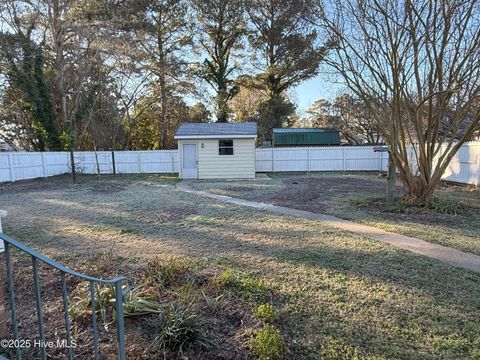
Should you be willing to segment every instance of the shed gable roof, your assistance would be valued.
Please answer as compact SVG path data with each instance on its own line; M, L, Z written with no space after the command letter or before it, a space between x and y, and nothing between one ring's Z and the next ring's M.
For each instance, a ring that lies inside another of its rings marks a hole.
M175 134L175 139L194 138L213 138L230 137L251 138L255 138L257 135L257 124L254 122L244 122L242 123L184 123L179 126Z

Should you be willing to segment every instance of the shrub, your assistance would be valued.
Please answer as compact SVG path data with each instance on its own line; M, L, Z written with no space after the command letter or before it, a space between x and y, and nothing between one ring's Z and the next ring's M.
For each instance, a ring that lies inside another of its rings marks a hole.
M458 215L466 214L467 210L465 206L460 202L456 200L446 199L441 199L437 197L431 197L425 204L421 205L410 204L405 202L400 199L386 203L386 211L393 213L398 213L413 214L422 213L430 211L436 212L441 214Z
M426 202L426 207L439 213L444 214L456 215L463 214L466 212L464 207L459 201L455 200L444 200L437 197L433 197Z
M257 307L257 308L253 310L253 313L257 318L265 321L271 323L275 322L278 319L278 315L276 310L272 305L268 304L262 304Z
M178 303L173 303L166 309L165 314L160 315L160 322L158 326L154 340L154 346L159 350L164 352L168 350L181 354L188 349L197 346L206 349L210 348L213 344L209 338L206 328L206 324L202 316L196 310L193 306L185 306Z
M286 349L285 345L284 340L280 332L271 325L267 325L257 332L254 336L252 340L251 346L253 355L259 360L279 360L283 359Z
M213 279L214 284L220 287L224 286L232 289L240 296L248 300L261 301L265 301L268 294L268 290L263 281L258 279L254 279L245 273L236 271L231 268L229 268Z

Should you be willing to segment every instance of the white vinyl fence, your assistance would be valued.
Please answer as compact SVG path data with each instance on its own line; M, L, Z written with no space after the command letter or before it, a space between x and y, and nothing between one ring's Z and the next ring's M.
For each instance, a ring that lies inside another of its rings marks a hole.
M22 180L63 174L71 172L70 152L8 152L6 153L0 153L0 182ZM175 150L165 150L163 151L114 151L115 169L116 173L178 173L178 152ZM108 151L101 151L97 152L74 152L74 160L76 173L97 174L97 159L99 169L101 174L109 174L113 173L113 161L112 152Z
M455 155L446 170L443 179L445 180L462 183L472 184L476 186L480 186L480 142L470 142L463 145Z
M41 177L45 177L67 173L69 172L69 152L7 152L5 153L0 153L0 182L21 180Z
M156 151L115 151L112 158L112 151L86 152L74 152L74 159L76 172L88 174L94 174L98 173L97 168L97 159L100 174L109 174L113 173L113 156L115 161L115 173L178 173L178 169L179 163L177 150L158 150Z
M386 171L388 154L374 151L372 146L341 146L337 147L307 147L256 149L256 172L357 171ZM69 152L9 152L0 154L0 182L11 181L44 177L67 173L71 171ZM116 173L178 173L179 167L178 150L161 150L157 151L114 151ZM480 142L471 142L465 144L455 156L449 166L443 178L446 180L476 185L480 185ZM97 174L97 162L101 174L108 174L113 173L113 160L111 151L101 151L97 152L74 152L76 173Z
M374 152L373 146L360 146L356 147L344 146L336 147L303 147L283 148L257 149L256 154L256 172L263 172L329 171L371 171L386 170L388 157L388 153Z

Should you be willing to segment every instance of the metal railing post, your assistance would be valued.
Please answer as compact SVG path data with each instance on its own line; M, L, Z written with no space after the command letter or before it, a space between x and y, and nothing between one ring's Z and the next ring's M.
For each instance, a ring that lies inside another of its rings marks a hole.
M1 279L7 278L8 290L8 296L11 319L11 327L14 340L19 340L18 322L15 299L15 289L11 251L11 247L31 256L32 264L32 270L35 300L35 304L40 341L45 341L45 324L43 316L43 311L41 295L41 285L39 273L39 262L42 262L42 267L46 266L60 271L64 321L67 347L66 352L66 356L69 360L74 358L74 352L72 346L73 342L71 336L71 325L68 310L68 289L66 280L66 276L72 277L89 282L92 311L92 331L94 346L93 352L96 360L100 358L100 352L96 320L97 316L97 311L95 295L97 285L101 285L110 287L114 287L116 302L115 306L117 329L118 355L119 360L126 360L125 343L124 314L124 293L122 288L122 284L128 281L126 277L119 277L109 280L91 277L70 269L56 262L33 250L27 246L0 232L0 242L5 244L4 260L6 265L6 276L2 276ZM46 349L43 345L39 352L42 359L47 359ZM16 359L22 359L22 352L20 347L16 347ZM7 334L4 338L9 338L9 333L7 329Z
M8 316L6 308L7 308L6 289L7 284L6 280L5 257L5 249L3 240L0 240L0 338L6 338L8 335ZM4 232L2 231L2 218L6 216L7 212L3 210L0 210L0 233Z
M120 280L115 283L116 308L117 333L118 343L118 360L126 360L125 348L125 344L124 321L124 316L123 301L124 303L122 287L123 280Z

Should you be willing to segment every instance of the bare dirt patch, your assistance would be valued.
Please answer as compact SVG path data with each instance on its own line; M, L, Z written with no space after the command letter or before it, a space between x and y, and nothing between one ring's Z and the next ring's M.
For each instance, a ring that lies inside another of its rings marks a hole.
M324 177L302 177L298 179L294 178L281 179L282 188L275 192L267 194L260 200L266 202L272 202L277 205L296 208L303 210L314 212L329 212L330 208L329 200L341 194L352 192L366 193L376 192L382 183L357 177L335 176L326 176Z
M177 303L194 307L206 320L207 326L205 330L212 341L213 347L206 349L196 346L186 348L182 355L168 350L162 355L153 345L160 314L150 314L125 318L125 328L128 359L154 359L159 358L180 359L186 358L197 359L245 359L250 358L248 333L263 324L252 315L250 305L235 294L212 285L212 280L223 271L224 267L206 263L199 268L186 268L168 284L149 283L146 291L158 296L157 300L167 307L169 303ZM61 297L62 288L58 272L39 262L39 275L41 286L42 306L46 331L45 340L55 342L59 339L66 339L65 327ZM16 305L20 335L22 339L39 339L37 316L34 305L32 273L29 259L21 258L15 261L13 265L17 269L15 278L16 290ZM92 318L89 312L79 319L70 318L72 339L76 342L75 357L81 359L90 359L93 351ZM102 359L117 359L116 324L112 320L102 321L102 315L99 311L97 315L97 327L100 350ZM122 270L128 274L134 288L140 284L145 284L145 265L133 267L127 264ZM80 280L68 277L68 290L70 302L74 303L83 295L84 284ZM85 272L100 273L105 277L116 272L114 262L110 262L109 266L104 266L100 269L84 268ZM32 348L23 350L23 358L31 360L40 358L39 349ZM55 347L48 350L49 358L65 358L66 349ZM111 311L107 310L107 318L112 317ZM103 259L97 259L97 263L101 264ZM212 305L206 300L217 303Z
M397 202L393 205L385 202L386 179L371 173L338 173L286 174L272 174L273 179L267 184L248 182L224 183L220 182L202 183L192 183L192 187L203 190L230 196L308 211L328 214L378 227L388 231L396 232L470 252L480 255L480 190L473 187L449 183L444 183L437 191L435 204L421 208L405 206ZM403 188L397 186L396 192L399 197Z

